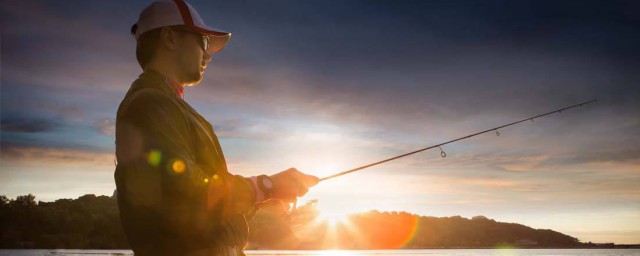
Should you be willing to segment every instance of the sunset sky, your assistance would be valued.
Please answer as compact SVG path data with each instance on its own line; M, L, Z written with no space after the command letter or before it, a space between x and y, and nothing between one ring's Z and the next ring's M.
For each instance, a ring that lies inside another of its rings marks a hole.
M247 176L272 173L293 167L320 177L562 107L597 98L598 103L500 130L500 137L490 133L442 147L448 156L441 159L439 150L431 150L320 184L299 202L318 198L320 209L337 214L366 210L405 211L428 216L486 216L492 219L559 231L587 242L640 243L640 2L636 1L289 1L192 1L188 2L197 9L207 24L233 33L228 46L212 60L201 84L185 89L185 100L214 125L232 173ZM0 5L1 131L0 194L12 198L32 192L42 202L88 194L111 195L114 189L114 122L118 105L141 70L135 58L135 40L129 33L139 14L152 1L5 1Z

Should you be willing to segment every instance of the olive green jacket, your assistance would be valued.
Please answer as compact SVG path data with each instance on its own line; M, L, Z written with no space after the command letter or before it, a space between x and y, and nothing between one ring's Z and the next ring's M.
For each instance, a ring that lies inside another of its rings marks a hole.
M136 255L186 255L191 251L209 251L211 255L224 255L224 249L234 245L240 249L247 245L248 228L245 216L255 205L255 197L252 185L248 179L229 173L221 147L211 125L186 102L177 96L162 73L152 70L146 70L135 80L118 108L116 123L116 153L117 163L115 174L119 210L122 224L131 246Z

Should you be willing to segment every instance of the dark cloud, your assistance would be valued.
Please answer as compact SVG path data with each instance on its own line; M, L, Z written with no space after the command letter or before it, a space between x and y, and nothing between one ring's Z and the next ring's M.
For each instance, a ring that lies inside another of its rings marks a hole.
M41 163L51 163L78 164L105 165L109 165L114 164L115 158L115 154L106 150L91 148L78 148L33 146L21 145L10 143L2 143L2 159L11 161L32 163L36 162Z
M452 136L593 98L601 99L600 110L589 119L616 121L638 117L640 90L636 83L640 78L638 61L640 38L637 14L638 4L631 1L583 1L579 3L551 1L408 1L398 2L376 1L284 1L262 2L240 1L215 3L195 0L190 2L211 25L232 31L234 36L226 50L215 58L203 84L186 90L186 99L228 109L224 116L212 122L222 137L262 138L291 127L264 124L256 118L244 119L241 125L225 121L237 119L238 113L253 113L263 119L325 122L346 127L367 127L358 131L358 135L392 141L404 136L409 141L435 135ZM134 56L134 42L127 31L147 3L112 2L106 3L80 3L63 8L50 1L26 1L2 6L2 24L22 24L7 28L3 41L3 65L8 83L3 83L3 115L40 112L44 115L53 112L95 128L104 135L111 135L116 105L138 73ZM102 13L118 13L124 18L115 20ZM43 32L41 23L58 29ZM630 135L625 130L609 140ZM32 10L29 15L21 15L24 8ZM32 41L47 42L44 47ZM102 121L92 123L98 115Z
M638 5L632 2L618 1L611 2L593 1L574 2L538 1L513 2L505 1L451 1L443 2L407 1L396 3L371 1L329 2L300 2L276 1L276 4L238 2L222 4L222 10L211 15L231 30L238 32L224 54L214 65L207 79L206 93L193 98L228 102L238 108L278 117L289 116L313 118L344 124L359 124L416 133L425 127L432 131L445 126L436 124L458 125L467 122L482 124L477 118L482 117L489 123L504 117L516 118L595 98L605 102L598 107L614 109L626 116L638 115L640 90L636 83L640 78L638 61L640 37L637 32L639 21L631 10L638 10ZM212 7L196 1L195 6ZM238 21L236 14L246 18Z
M59 126L59 122L55 120L45 119L18 118L17 118L12 118L8 119L4 119L0 120L0 130L4 131L32 133L52 131Z

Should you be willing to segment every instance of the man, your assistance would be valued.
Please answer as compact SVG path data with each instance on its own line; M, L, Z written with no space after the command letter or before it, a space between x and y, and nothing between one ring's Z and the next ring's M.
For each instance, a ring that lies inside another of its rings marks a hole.
M269 200L294 201L319 181L317 177L304 174L292 168L271 176L261 175L256 177L246 178L229 172L218 140L210 124L182 98L184 86L198 85L208 64L213 59L209 55L220 51L230 39L230 33L206 26L194 8L184 1L156 1L144 10L131 31L137 41L136 57L144 72L132 84L118 109L116 123L116 150L117 164L115 175L118 203L122 224L135 255L241 255L247 241L248 227L245 216L255 208L256 204Z

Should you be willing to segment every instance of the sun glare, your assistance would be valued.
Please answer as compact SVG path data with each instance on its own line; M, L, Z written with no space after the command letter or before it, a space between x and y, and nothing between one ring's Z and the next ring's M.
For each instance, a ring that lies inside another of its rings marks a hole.
M325 251L321 251L318 255L325 256L347 256L354 255L347 251L337 250L329 250Z
M316 167L315 170L317 172L316 174L320 176L326 176L334 174L341 170L340 166L336 165L338 164L330 163L325 163L321 165Z
M319 213L318 218L317 216L319 222L327 221L329 224L334 225L341 222L346 222L348 213L338 211L322 210Z

